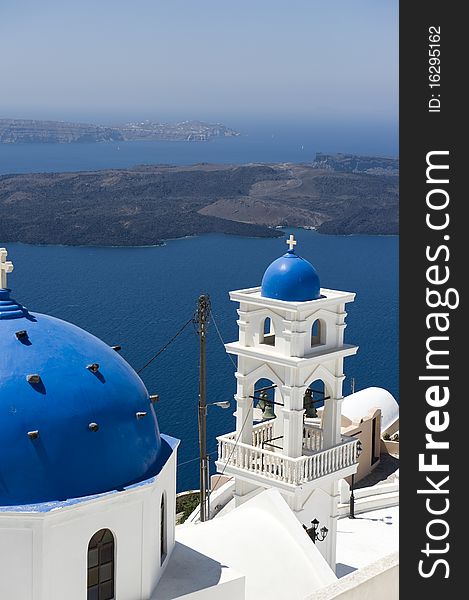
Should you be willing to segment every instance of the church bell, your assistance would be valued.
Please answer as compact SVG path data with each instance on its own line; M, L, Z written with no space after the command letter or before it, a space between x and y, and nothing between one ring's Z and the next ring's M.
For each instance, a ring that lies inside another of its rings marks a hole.
M274 411L274 406L272 402L268 399L268 395L266 391L262 391L264 392L260 392L258 406L262 411L262 420L267 420L271 419L276 418Z
M307 388L304 395L303 400L303 407L305 410L305 417L310 418L317 418L317 412L315 407L315 403L313 397L313 392L311 388Z

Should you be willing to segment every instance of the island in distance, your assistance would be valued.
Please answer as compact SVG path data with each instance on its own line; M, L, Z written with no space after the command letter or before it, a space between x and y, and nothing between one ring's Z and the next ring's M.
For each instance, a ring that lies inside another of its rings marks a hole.
M6 144L33 143L94 143L101 142L150 141L207 141L216 137L231 137L240 135L240 133L221 124L212 124L199 121L186 121L174 123L161 123L149 121L127 123L123 125L109 127L98 125L68 122L18 119L0 119L0 143Z
M319 154L316 161L308 164L258 164L238 165L200 164L189 166L142 166L133 168L83 172L6 175L0 176L0 238L3 242L103 246L131 246L156 245L167 239L207 233L220 233L266 237L278 236L282 234L277 228L286 226L312 228L327 234L398 234L398 161L394 159Z

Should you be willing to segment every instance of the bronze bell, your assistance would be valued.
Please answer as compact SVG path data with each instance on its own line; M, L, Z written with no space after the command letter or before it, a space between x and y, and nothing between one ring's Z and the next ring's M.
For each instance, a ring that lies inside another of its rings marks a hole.
M272 402L268 399L268 395L266 391L262 391L259 395L258 407L262 410L263 415L262 416L262 420L266 420L276 418L274 411L274 406Z
M315 403L313 397L313 392L311 388L307 388L304 395L303 400L303 407L305 410L305 417L310 418L317 418L317 412L315 407Z

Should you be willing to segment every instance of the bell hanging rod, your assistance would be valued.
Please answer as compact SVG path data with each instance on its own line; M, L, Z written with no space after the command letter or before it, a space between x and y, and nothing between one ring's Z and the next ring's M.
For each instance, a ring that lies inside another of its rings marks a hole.
M261 400L271 404L277 405L284 406L284 403L277 402L269 399L257 397L258 396L249 396L249 398L259 401L261 401Z
M273 385L257 389L254 389L254 394L259 393L264 391L268 391L268 390L276 388L277 386L278 385L274 384Z

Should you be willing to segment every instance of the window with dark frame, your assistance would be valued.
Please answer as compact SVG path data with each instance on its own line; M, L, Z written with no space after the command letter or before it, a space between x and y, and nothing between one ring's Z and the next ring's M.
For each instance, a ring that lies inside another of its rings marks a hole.
M87 600L113 600L115 597L115 543L113 533L108 529L102 529L93 535L88 546L88 569L87 592Z

